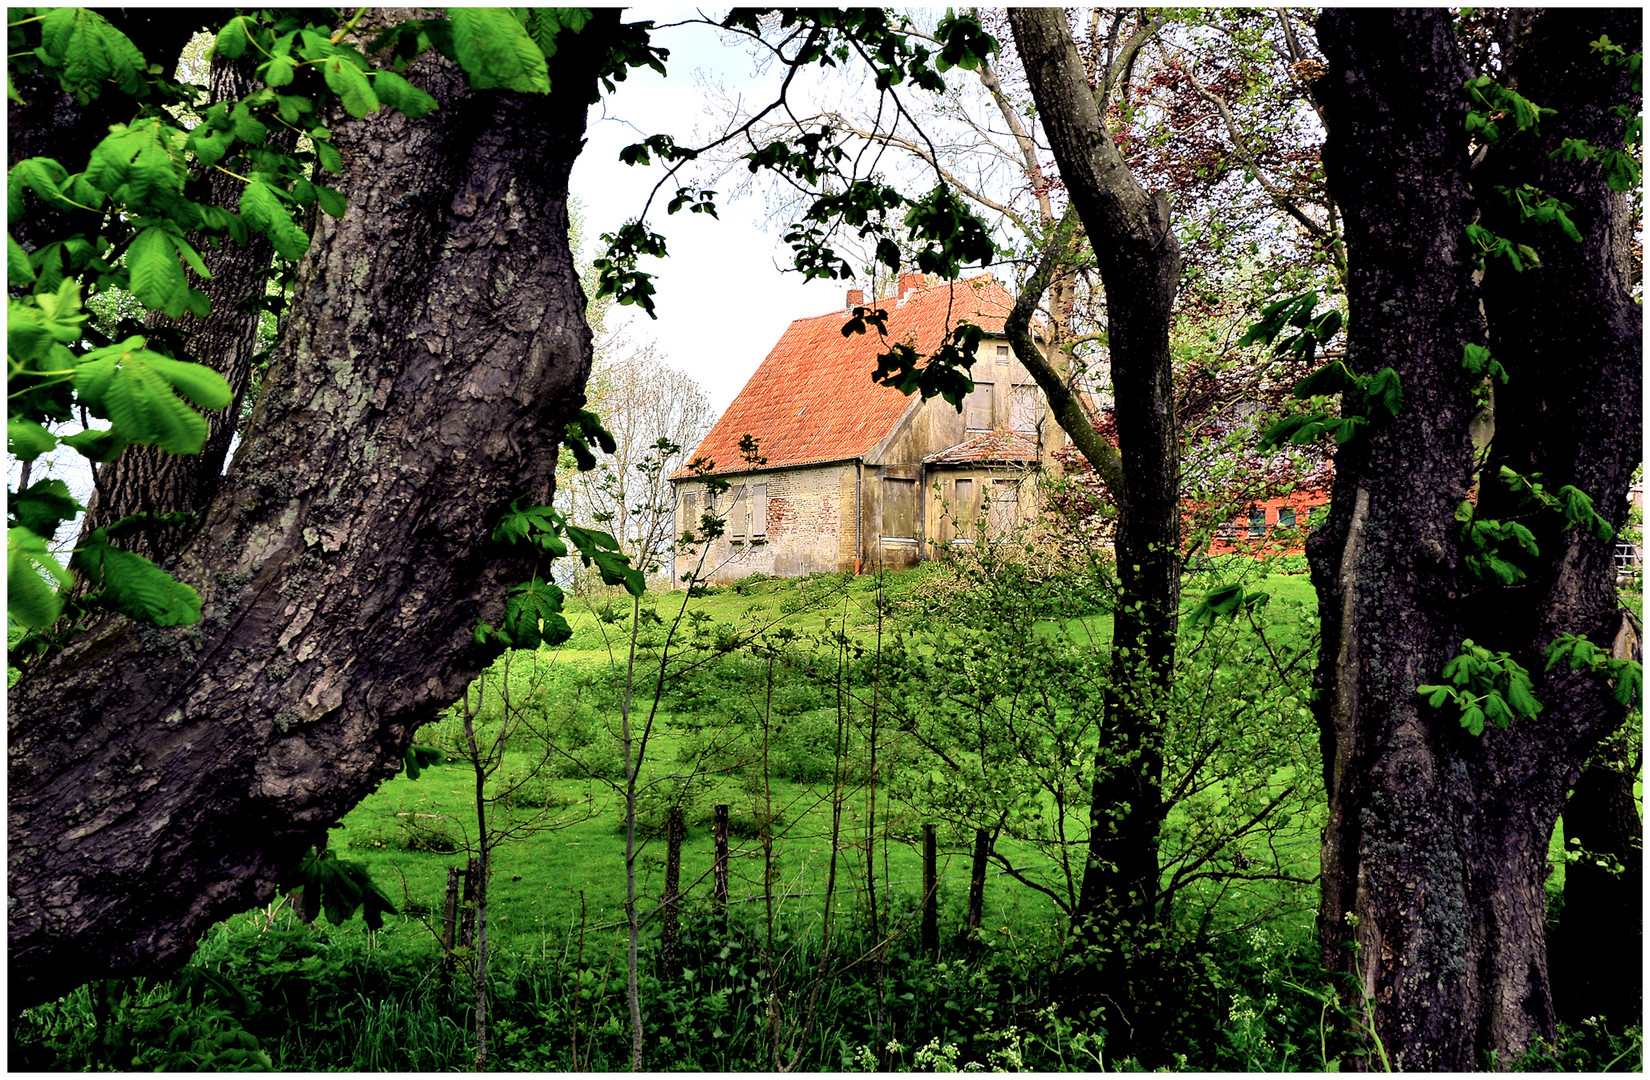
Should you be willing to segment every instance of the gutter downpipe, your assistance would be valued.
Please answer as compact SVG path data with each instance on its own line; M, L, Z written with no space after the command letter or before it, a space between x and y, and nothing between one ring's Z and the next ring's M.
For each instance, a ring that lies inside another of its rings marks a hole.
M862 544L863 508L863 457L855 459L856 469L856 475L855 536L856 540L855 551L855 577L861 575L863 549Z

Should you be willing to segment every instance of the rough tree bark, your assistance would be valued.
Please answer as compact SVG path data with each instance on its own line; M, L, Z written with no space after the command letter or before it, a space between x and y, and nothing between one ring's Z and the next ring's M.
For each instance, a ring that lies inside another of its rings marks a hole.
M1454 511L1477 478L1470 430L1481 385L1460 364L1465 344L1488 344L1512 376L1496 393L1495 439L1481 477L1479 514L1494 518L1510 508L1495 473L1501 463L1585 490L1612 524L1620 526L1640 428L1639 315L1611 267L1617 222L1597 167L1534 167L1571 131L1620 147L1621 126L1606 131L1600 119L1620 87L1584 46L1612 16L1555 10L1541 17L1551 32L1526 50L1574 81L1559 116L1544 122L1540 145L1492 147L1481 175L1472 173L1464 125L1466 68L1446 10L1418 11L1330 10L1319 20L1319 38L1331 67L1322 85L1329 126L1325 171L1344 209L1350 274L1347 364L1357 373L1395 367L1405 393L1400 415L1339 451L1329 521L1307 545L1324 630L1317 690L1329 811L1325 838L1320 926L1328 964L1356 979L1348 1004L1372 1010L1375 1030L1395 1068L1461 1070L1511 1062L1553 1025L1544 946L1546 849L1564 795L1591 747L1624 716L1600 680L1560 670L1543 676L1545 646L1561 631L1588 634L1607 647L1615 628L1610 544L1552 521L1530 523L1542 546L1518 588L1487 587L1466 573ZM1435 681L1466 638L1509 653L1531 673L1545 712L1475 737L1462 729L1452 708L1430 709L1414 688ZM1497 220L1489 188L1498 170L1521 170L1576 207L1581 244ZM1495 230L1538 246L1545 265L1516 277L1493 266L1480 289L1464 229L1482 213ZM1543 105L1562 96L1554 83L1535 91L1528 75L1519 90Z
M1180 272L1179 244L1171 229L1167 199L1142 190L1109 137L1063 12L1057 9L1015 9L1008 16L1042 123L1072 203L1093 247L1104 285L1119 442L1117 558L1120 594L1114 617L1113 676L1107 692L1107 728L1096 765L1089 846L1076 920L1089 943L1100 947L1104 958L1087 993L1106 1005L1117 1036L1130 1029L1149 1042L1149 1022L1124 987L1127 970L1151 970L1150 943L1155 935L1159 829L1162 821L1160 692L1172 674L1179 585L1179 449L1168 335Z
M181 552L174 573L200 590L205 615L196 626L161 630L110 618L23 680L9 697L9 852L11 1004L15 1008L50 998L87 979L162 968L187 960L195 937L214 920L267 899L279 875L325 828L396 768L414 729L459 694L498 650L475 646L470 631L478 617L497 622L506 587L529 572L523 557L488 541L492 516L516 496L549 497L561 431L580 403L592 353L568 237L567 183L618 11L604 9L556 59L551 97L468 91L460 74L432 52L409 72L442 106L419 123L394 114L331 123L346 164L347 217L326 221L298 272L293 309L249 431L199 530Z

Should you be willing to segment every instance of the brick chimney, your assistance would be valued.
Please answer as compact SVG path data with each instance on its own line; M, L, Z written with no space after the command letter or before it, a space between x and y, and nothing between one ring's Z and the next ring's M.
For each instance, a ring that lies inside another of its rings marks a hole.
M924 275L920 272L909 272L900 274L898 281L898 299L902 303L910 292L924 287L925 282Z
M864 292L860 289L849 289L846 295L846 309L850 315L856 307L864 306Z

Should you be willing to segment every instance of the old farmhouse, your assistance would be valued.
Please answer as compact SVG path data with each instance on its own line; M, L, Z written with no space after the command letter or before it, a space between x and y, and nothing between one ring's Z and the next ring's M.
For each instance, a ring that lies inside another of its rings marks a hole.
M676 581L691 572L708 581L728 581L758 573L779 576L908 567L939 547L1002 534L1009 524L1037 513L1036 480L1066 439L1001 332L1013 298L988 274L950 284L926 285L922 274L903 274L896 294L866 304L860 289L847 292L847 312L860 305L886 309L888 341L907 341L925 355L937 348L950 324L966 320L986 330L972 373L976 386L960 413L940 397L925 402L871 381L877 355L886 348L877 332L843 337L844 310L794 321L692 456L715 462L709 473L679 472L671 478L677 489L677 534L697 528L704 510L714 510L726 520L726 533L705 551L682 552L675 562ZM755 439L764 463L753 467L738 449L746 434ZM714 504L707 477L731 484Z

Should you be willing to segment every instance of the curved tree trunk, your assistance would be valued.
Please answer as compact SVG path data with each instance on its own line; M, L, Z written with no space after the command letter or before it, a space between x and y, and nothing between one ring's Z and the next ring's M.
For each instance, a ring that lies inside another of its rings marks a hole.
M1157 930L1158 840L1163 814L1161 793L1163 698L1173 667L1179 586L1179 440L1176 428L1169 331L1180 272L1179 244L1170 226L1168 200L1142 190L1110 139L1062 10L1014 9L1009 18L1044 129L1074 206L1092 244L1104 285L1119 441L1117 558L1120 594L1115 613L1112 672L1107 692L1105 728L1096 762L1088 851L1075 922L1099 966L1082 963L1069 995L1104 1005L1113 1037L1152 1053L1151 995L1134 989L1151 983Z
M562 427L579 406L592 352L568 239L567 183L617 12L602 10L558 56L550 98L468 90L456 69L431 52L408 72L441 103L423 122L390 113L331 123L346 165L347 217L325 221L298 272L293 310L249 431L199 530L181 552L173 573L200 590L205 615L195 627L157 629L110 617L18 685L9 699L9 855L11 1000L15 1008L43 1000L90 978L157 969L187 960L195 937L213 921L268 898L280 873L340 815L395 770L414 729L453 699L498 650L474 645L470 630L478 617L497 622L506 587L533 571L525 556L488 541L492 518L515 496L549 497Z
M1638 317L1606 265L1614 240L1601 185L1552 172L1541 181L1577 208L1583 243L1517 234L1492 217L1488 180L1471 174L1464 124L1466 69L1446 10L1331 10L1319 19L1319 38L1328 59L1326 172L1344 210L1350 270L1348 365L1362 374L1393 366L1402 378L1401 414L1339 451L1329 522L1307 546L1324 630L1317 686L1330 814L1325 836L1320 924L1328 964L1357 980L1348 1005L1372 1011L1376 1033L1395 1068L1460 1070L1511 1063L1554 1025L1544 955L1546 847L1565 794L1591 747L1624 716L1601 680L1560 669L1543 676L1545 646L1562 630L1609 642L1614 591L1609 544L1553 521L1529 522L1543 543L1528 580L1515 589L1486 585L1465 572L1454 510L1478 479L1481 517L1510 512L1496 469L1504 461L1556 488L1575 482L1617 526L1638 447ZM1509 653L1531 672L1544 713L1474 737L1460 727L1455 707L1430 708L1415 687L1434 682L1466 638ZM1561 133L1609 94L1602 65L1575 66L1574 39L1601 16L1559 11L1541 17L1558 34L1527 46L1530 55L1566 53L1575 99L1544 130ZM1470 428L1482 383L1462 368L1463 346L1486 342L1511 377L1496 393L1496 433L1489 464L1475 477ZM1464 229L1482 213L1492 229L1540 247L1545 267L1514 278L1492 266L1480 291ZM1489 161L1519 158L1516 140L1490 151ZM1546 306L1539 315L1518 316L1519 305ZM1527 78L1520 91L1546 105Z

